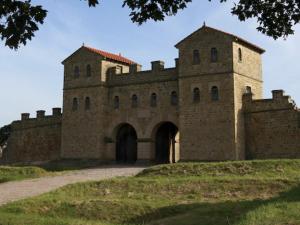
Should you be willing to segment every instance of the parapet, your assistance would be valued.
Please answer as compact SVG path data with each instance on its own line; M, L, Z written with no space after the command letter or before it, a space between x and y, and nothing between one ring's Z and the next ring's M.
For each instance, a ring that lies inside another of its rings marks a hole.
M56 116L54 117L58 116L61 116L62 115L61 110L61 108L52 108L52 116Z
M21 120L15 121L12 124L14 130L27 129L36 127L51 126L56 126L61 124L62 117L61 108L53 108L52 111L52 115L45 115L45 110L40 110L36 111L36 117L34 118L30 118L30 113L22 113L21 116Z
M294 109L298 110L295 103L291 98L289 95L285 95L283 90L273 90L272 93L272 99L253 99L253 94L251 93L247 93L243 95L243 107L245 112L260 112L276 110L281 110Z
M129 68L129 73L136 73L141 71L142 67L141 65L137 64L131 64Z
M129 72L127 73L119 73L115 72L117 71L115 67L110 68L108 71L108 85L111 86L126 85L130 85L141 84L149 82L161 82L174 81L178 79L178 70L177 68L178 64L178 60L174 61L177 63L175 68L165 68L164 63L165 62L158 60L160 61L155 61L151 62L152 67L151 70L141 71L142 66L138 64L134 64L130 65Z
M159 60L160 61L152 61L151 63L152 67L152 71L159 71L164 70L164 65L165 63L164 62Z
M47 111L43 110L40 110L36 111L36 118L30 118L30 113L21 113L21 121L23 121L31 119L31 120L33 119L37 119L53 117L57 117L62 115L61 110L61 108L52 108L52 115L46 116L45 113Z
M23 120L21 121L26 120L30 118L30 113L22 113L21 116L21 120Z

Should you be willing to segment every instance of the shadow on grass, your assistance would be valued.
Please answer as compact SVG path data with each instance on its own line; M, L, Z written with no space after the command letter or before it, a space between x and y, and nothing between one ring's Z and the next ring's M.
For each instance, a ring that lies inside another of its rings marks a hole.
M87 169L98 168L114 168L135 167L143 167L151 165L149 164L119 164L113 161L109 162L110 161L105 161L90 159L64 159L62 160L52 161L42 164L38 165L34 165L50 172L55 172L73 170Z
M274 204L300 202L300 185L293 188L286 192L281 193L279 196L265 200L257 199L250 201L229 201L218 203L204 203L184 204L180 204L156 209L150 213L147 213L141 216L134 218L126 223L134 224L169 225L201 225L199 224L208 225L231 225L238 224L245 217L247 213L257 209L262 206L266 207Z

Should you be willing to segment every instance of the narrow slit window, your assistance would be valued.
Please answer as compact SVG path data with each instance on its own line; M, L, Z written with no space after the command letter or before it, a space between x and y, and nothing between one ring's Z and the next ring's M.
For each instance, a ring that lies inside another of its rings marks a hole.
M87 77L91 77L91 67L92 66L88 65L86 67L86 75Z
M156 93L152 93L151 95L150 102L150 106L152 107L156 107L157 105L157 97Z
M218 52L217 48L212 48L211 51L211 62L217 62L218 60Z
M138 98L136 94L135 94L133 95L132 96L132 108L134 108L138 107Z
M196 103L200 102L200 89L197 87L193 89L193 102Z
M91 97L86 97L85 100L85 110L90 110L91 105L90 98Z
M78 99L77 98L73 98L72 106L72 110L75 111L79 110L78 109Z
M218 101L219 99L219 90L217 86L213 86L211 89L211 95L212 101Z
M243 58L242 51L240 47L238 50L239 63L240 62L242 62Z
M74 71L74 78L78 78L80 76L79 67L77 66L75 66Z
M175 105L173 106L178 105L178 96L176 91L173 91L171 94L171 105Z
M200 55L199 50L194 50L193 53L193 63L194 65L199 64L200 64Z
M114 99L114 109L119 109L120 105L120 103L119 96L115 96Z

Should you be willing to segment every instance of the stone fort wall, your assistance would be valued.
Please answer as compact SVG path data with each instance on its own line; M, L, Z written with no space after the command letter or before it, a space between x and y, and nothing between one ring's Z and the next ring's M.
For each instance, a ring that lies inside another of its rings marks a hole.
M92 158L107 161L116 161L117 144L121 139L117 137L122 127L129 125L135 130L134 144L137 144L137 161L154 160L158 154L156 154L160 126L166 122L170 122L178 128L175 143L176 160L189 161L196 160L209 161L232 160L242 160L246 158L287 158L300 157L300 114L292 100L281 91L273 91L273 99L262 99L263 85L261 55L265 50L235 36L204 26L174 46L179 49L179 57L174 68L165 68L163 61L153 61L151 70L141 72L141 66L133 62L120 60L120 55L99 54L83 46L63 61L64 75L63 116L59 109L54 109L52 116L45 116L45 111L38 111L37 118L29 119L29 114L23 114L21 121L15 121L12 125L13 131L8 143L9 153L6 157L11 161L41 161L62 158ZM156 97L155 105L151 105L153 93ZM195 90L198 90L199 98L195 101ZM176 104L174 104L173 92L176 96Z
M23 113L21 120L15 121L11 124L12 128L12 132L10 136L8 141L9 151L7 151L3 158L3 161L11 163L18 162L35 162L44 161L55 160L60 158L61 143L61 122L62 116L60 108L54 108L51 116L45 116L45 111L37 111L37 118L30 118L28 113Z
M243 100L245 117L246 155L248 159L259 159L282 158L300 158L300 110L296 107L295 102L291 100L290 96L286 96L282 90L274 90L272 99L253 100L251 94L245 94Z
M171 105L171 93L176 92L179 99L178 78L178 67L172 68L164 68L164 63L161 61L153 61L151 70L145 71L141 71L140 65L132 65L127 73L118 74L113 71L109 72L107 85L109 86L108 93L107 120L108 122L106 132L106 159L115 160L116 150L116 134L120 125L127 123L134 127L137 133L138 156L137 157L139 161L148 160L154 160L155 156L155 136L156 130L161 123L166 122L171 122L178 127L179 109L179 105ZM137 95L137 104L134 108L132 105L132 96ZM156 104L151 106L151 98L152 94L156 94ZM119 99L119 107L116 109L114 100L117 95Z

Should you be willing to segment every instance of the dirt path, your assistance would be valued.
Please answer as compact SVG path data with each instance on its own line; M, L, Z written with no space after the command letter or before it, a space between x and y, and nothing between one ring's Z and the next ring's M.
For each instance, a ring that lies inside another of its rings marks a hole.
M0 184L0 205L6 204L6 203L22 199L39 195L48 192L66 185L78 182L98 180L110 178L120 176L131 176L136 174L144 169L144 167L114 166L109 167L105 167L90 169L86 169L78 171L69 172L63 175L52 177L46 177L34 179L20 181L16 181Z

